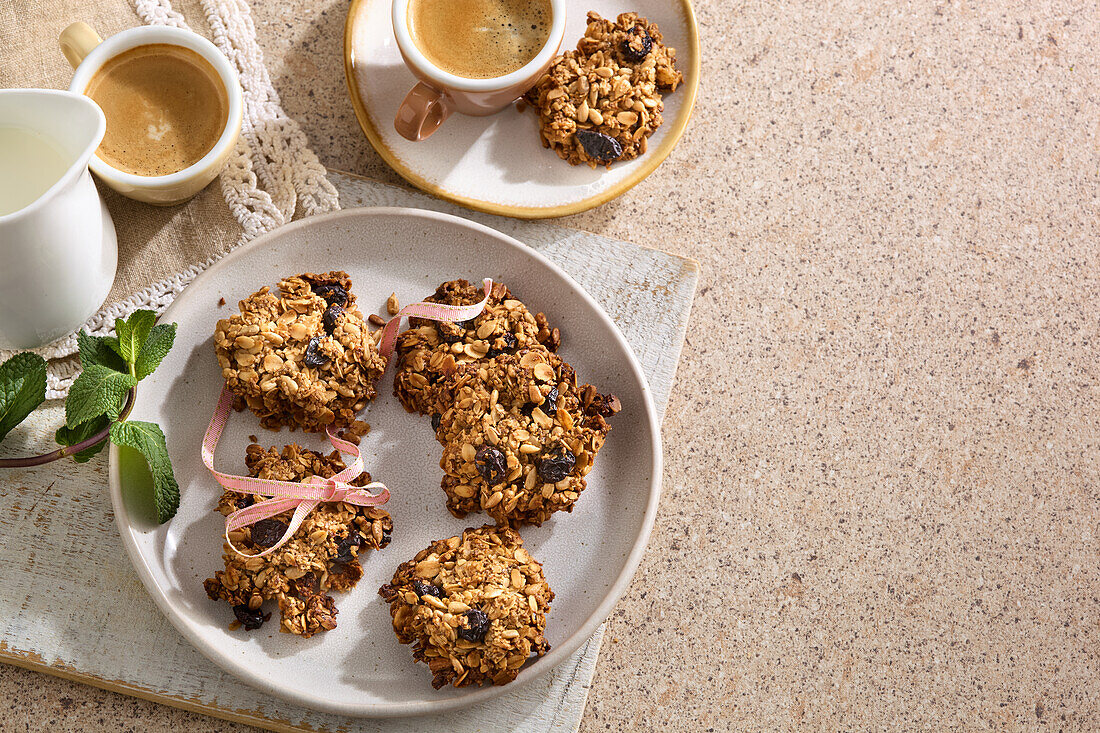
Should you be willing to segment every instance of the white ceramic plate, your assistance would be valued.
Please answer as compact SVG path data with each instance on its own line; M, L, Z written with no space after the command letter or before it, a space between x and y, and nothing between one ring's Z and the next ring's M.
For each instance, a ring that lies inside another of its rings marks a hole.
M278 609L260 631L229 631L230 607L206 598L202 582L221 566L223 519L214 509L221 491L200 461L200 444L223 383L210 341L216 320L236 312L236 301L285 275L305 271L348 270L364 314L382 308L392 290L404 304L421 299L446 279L491 277L509 285L526 303L551 315L563 334L562 354L585 380L620 397L623 407L573 512L521 531L528 548L540 562L556 595L545 632L553 650L524 669L513 685L528 683L572 653L608 615L636 569L653 523L659 491L661 453L658 422L644 376L623 337L599 306L559 268L517 241L481 225L441 213L398 208L350 210L292 223L232 253L197 278L161 318L179 323L175 346L157 372L142 383L132 418L156 421L164 428L182 496L177 516L163 527L154 525L148 499L132 489L145 466L112 446L110 480L113 505L123 542L134 566L159 608L191 643L230 674L271 693L320 710L355 716L413 715L458 708L496 696L508 687L432 690L427 666L413 663L410 648L396 642L386 605L376 592L398 566L432 541L487 521L481 513L458 521L447 512L440 487L439 448L426 418L406 413L392 394L392 369L363 416L373 427L361 446L373 477L386 483L394 495L386 507L396 522L391 545L365 556L363 580L349 594L334 594L339 610L337 629L306 639L278 632ZM251 413L233 413L217 451L217 466L223 470L244 474L243 454L251 433L266 446L295 442L329 451L328 443L320 436L263 430Z
M632 161L594 170L584 166L571 166L540 144L536 115L530 111L520 114L510 108L490 117L472 117L455 114L428 140L413 143L397 135L392 123L401 100L417 81L401 60L392 29L390 0L352 0L345 28L345 69L350 95L361 126L378 153L407 181L432 194L484 212L524 218L563 216L583 211L615 198L645 178L667 157L684 131L692 111L700 77L699 40L690 0L567 0L567 22L562 51L574 48L586 29L586 14L591 9L612 20L620 13L634 11L658 24L666 44L677 50L677 67L684 73L684 82L675 92L664 95L664 123L650 140L647 153Z

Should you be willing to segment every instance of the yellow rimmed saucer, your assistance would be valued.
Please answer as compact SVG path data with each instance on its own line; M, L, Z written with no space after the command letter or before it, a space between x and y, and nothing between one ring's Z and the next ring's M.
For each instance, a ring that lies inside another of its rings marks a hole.
M684 83L673 93L665 95L664 124L650 140L648 152L632 161L598 169L569 165L540 144L535 115L530 111L521 114L510 108L496 115L481 118L454 115L428 140L413 143L397 135L392 120L404 95L416 81L401 60L392 29L389 0L352 0L345 26L344 49L345 73L352 104L364 133L382 158L407 181L428 193L478 211L527 219L565 216L582 212L616 198L651 174L670 153L683 134L692 113L700 79L700 47L695 16L689 0L603 0L582 2L570 0L563 49L573 48L584 32L586 14L591 9L610 19L630 10L658 23L666 44L677 49L677 65L684 74Z

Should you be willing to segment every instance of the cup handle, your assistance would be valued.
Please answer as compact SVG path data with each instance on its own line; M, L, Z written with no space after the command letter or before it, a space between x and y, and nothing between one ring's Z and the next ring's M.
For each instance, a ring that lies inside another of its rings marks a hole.
M411 141L421 141L432 135L453 111L453 103L447 95L420 81L408 93L401 104L395 117L394 126L399 134Z
M103 40L91 26L82 22L74 22L64 29L60 35L59 42L62 51L66 58L74 69L79 66L85 57Z

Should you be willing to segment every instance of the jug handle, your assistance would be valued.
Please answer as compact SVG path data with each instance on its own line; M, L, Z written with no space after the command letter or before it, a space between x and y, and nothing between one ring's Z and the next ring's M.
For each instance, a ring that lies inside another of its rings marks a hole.
M64 29L60 35L59 42L62 51L66 58L74 69L79 66L85 57L103 40L93 28L84 22L74 22Z

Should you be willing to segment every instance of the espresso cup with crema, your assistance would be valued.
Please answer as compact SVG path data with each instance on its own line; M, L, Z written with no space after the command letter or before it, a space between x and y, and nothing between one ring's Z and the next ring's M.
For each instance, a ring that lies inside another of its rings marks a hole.
M419 80L402 102L395 117L395 130L404 137L412 141L424 140L437 130L452 112L484 117L500 111L528 91L547 69L560 48L564 36L566 13L565 0L392 0L392 21L397 44L406 65Z
M147 26L128 29L104 40L86 23L74 23L63 31L58 42L75 71L69 90L95 100L106 116L106 133L90 162L91 170L107 185L129 198L157 205L179 204L195 195L221 172L240 135L243 113L243 97L236 72L224 55L210 42L193 32L168 26Z

